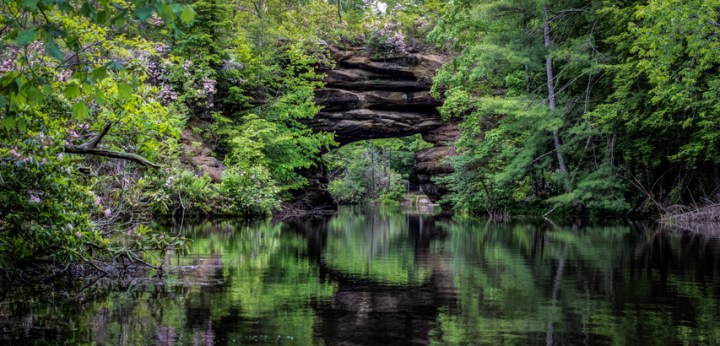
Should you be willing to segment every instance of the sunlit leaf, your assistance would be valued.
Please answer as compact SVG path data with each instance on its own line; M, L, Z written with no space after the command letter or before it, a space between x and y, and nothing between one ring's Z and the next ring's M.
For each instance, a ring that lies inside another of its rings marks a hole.
M185 6L181 14L180 13L180 18L183 24L188 24L192 23L195 17L195 13L191 6Z
M9 117L4 117L2 120L2 124L3 128L7 130L11 130L15 129L15 119L16 118L12 117L7 116Z
M69 99L73 99L81 95L81 91L78 85L73 83L74 84L69 84L65 89L63 93L65 97Z
M76 119L81 121L86 119L89 117L90 111L88 105L84 102L80 102L75 104L72 108L73 114Z
M123 82L118 85L118 96L121 100L125 100L129 99L132 95L133 93L133 89L131 85L127 83Z

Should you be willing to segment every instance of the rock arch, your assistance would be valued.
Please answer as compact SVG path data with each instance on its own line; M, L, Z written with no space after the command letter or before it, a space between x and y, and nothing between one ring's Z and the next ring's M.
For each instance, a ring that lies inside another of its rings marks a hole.
M416 153L416 172L421 188L434 203L446 193L444 188L432 182L430 178L450 173L452 168L442 163L445 158L454 154L453 142L460 136L457 125L442 120L437 108L442 105L442 101L434 98L429 93L434 73L448 59L444 56L429 54L411 54L393 57L371 58L358 49L347 51L332 50L333 58L337 63L335 68L325 71L324 88L315 91L315 102L323 109L312 119L305 120L305 124L316 131L334 132L337 143L343 145L362 140L403 137L420 133L426 141L434 146ZM311 179L312 185L322 184L325 179Z

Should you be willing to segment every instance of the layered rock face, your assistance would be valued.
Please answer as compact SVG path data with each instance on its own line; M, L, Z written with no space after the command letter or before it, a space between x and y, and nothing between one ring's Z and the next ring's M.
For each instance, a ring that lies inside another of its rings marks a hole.
M349 52L336 52L337 68L326 71L325 88L316 90L316 103L323 108L314 118L306 121L307 125L318 131L335 132L337 142L342 145L357 141L369 139L401 137L429 131L444 125L436 108L443 103L429 96L432 74L443 62L442 57L429 55L414 55L385 59L381 61L373 60L365 56L356 56Z
M415 171L422 190L434 203L439 200L448 192L443 186L432 182L432 178L444 176L452 172L452 167L445 161L449 157L455 155L454 141L458 139L460 134L457 124L453 123L447 123L437 128L422 134L424 140L433 144L435 146L420 151L415 154Z
M458 137L459 133L456 125L447 123L441 119L437 108L443 103L429 95L432 77L437 69L448 60L444 57L435 55L411 54L405 56L381 59L372 59L357 52L349 51L333 51L333 57L337 63L336 69L325 71L325 88L316 90L315 101L323 109L312 119L306 120L305 124L317 131L334 132L336 141L342 145L362 140L401 137L422 133L424 140L434 144L432 148L426 149L416 154L416 169L421 187L432 201L438 201L446 192L443 188L431 182L431 177L451 173L450 167L442 163L445 158L454 154L452 143Z
M181 138L182 147L183 151L182 160L195 168L196 172L199 176L206 174L210 177L213 182L218 183L222 182L222 176L225 166L220 160L212 156L214 149L203 142L202 138L193 132L189 127L182 131Z

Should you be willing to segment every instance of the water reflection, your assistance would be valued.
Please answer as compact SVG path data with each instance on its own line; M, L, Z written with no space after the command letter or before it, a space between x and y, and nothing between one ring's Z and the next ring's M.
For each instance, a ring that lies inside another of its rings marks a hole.
M92 342L99 344L216 345L238 344L481 344L720 344L720 308L720 238L680 232L643 232L629 226L577 228L527 224L502 225L466 220L441 220L431 214L405 213L398 209L343 208L333 219L276 224L272 223L211 222L186 228L185 232L195 239L190 256L167 255L170 272L159 285L143 281L123 287L106 287L105 292L82 301L16 300L0 303L0 340L13 343L58 344Z

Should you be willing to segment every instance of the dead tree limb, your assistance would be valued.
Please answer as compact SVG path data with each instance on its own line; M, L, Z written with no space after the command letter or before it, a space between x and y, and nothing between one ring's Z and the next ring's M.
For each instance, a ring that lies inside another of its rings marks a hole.
M64 145L64 151L70 154L91 155L107 157L121 159L130 161L155 168L160 168L161 166L148 160L141 156L136 154L122 152L118 152L109 150L96 148L99 143L109 131L113 124L112 122L108 122L100 133L91 140L81 145Z

